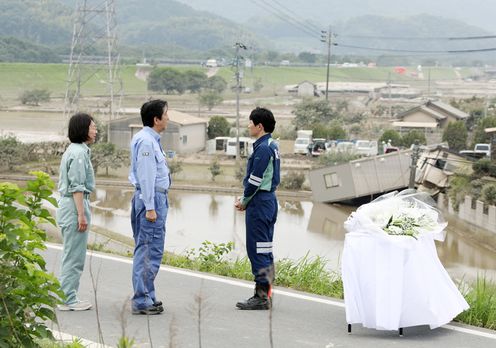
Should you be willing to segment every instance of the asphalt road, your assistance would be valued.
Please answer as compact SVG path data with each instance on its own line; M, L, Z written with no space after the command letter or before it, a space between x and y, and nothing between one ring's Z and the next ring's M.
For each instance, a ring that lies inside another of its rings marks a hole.
M270 311L240 311L235 308L236 301L252 296L253 283L168 267L162 267L156 280L158 298L165 303L165 313L155 316L143 316L131 315L129 299L132 295L131 272L131 259L89 251L86 267L81 280L80 297L91 301L95 306L92 310L83 312L58 312L58 324L54 324L53 329L110 346L116 346L118 340L123 334L134 339L137 347L234 347L238 348L251 347L373 347L458 348L496 347L496 332L487 330L480 330L473 327L452 324L433 330L426 326L405 328L403 337L399 337L397 332L370 330L355 324L351 335L347 335L344 305L341 301L280 288L276 289L274 297L274 309ZM49 270L58 274L61 246L50 244L43 253Z

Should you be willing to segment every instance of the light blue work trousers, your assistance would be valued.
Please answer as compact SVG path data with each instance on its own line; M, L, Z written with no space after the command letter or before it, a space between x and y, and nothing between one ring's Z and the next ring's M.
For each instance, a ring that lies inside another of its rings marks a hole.
M72 197L61 197L58 203L59 207L57 211L57 222L61 230L63 241L63 252L61 266L61 273L59 279L63 293L65 294L65 304L71 304L75 303L79 300L77 294L79 287L81 275L84 269L87 246L88 234L91 221L90 205L87 195L83 200L83 204L88 226L86 232L78 232L78 221L77 210L74 201Z
M135 244L133 260L133 271L132 278L134 293L132 300L133 309L143 309L152 306L156 301L154 281L159 270L163 255L166 229L165 227L168 209L168 198L166 192L155 192L155 197L154 201L157 218L155 222L146 221L146 209L140 196L142 191L136 190L133 197L132 201L131 222Z

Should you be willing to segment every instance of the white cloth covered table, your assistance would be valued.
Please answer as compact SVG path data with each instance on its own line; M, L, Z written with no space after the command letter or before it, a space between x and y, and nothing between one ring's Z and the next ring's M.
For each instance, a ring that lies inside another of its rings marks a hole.
M342 272L347 324L361 323L364 327L382 330L396 330L400 328L421 325L429 325L431 329L441 326L449 322L457 315L469 307L442 265L438 257L434 241L436 234L428 233L420 235L418 240L408 236L395 236L368 231L350 217L346 224L348 232L345 237L342 265Z

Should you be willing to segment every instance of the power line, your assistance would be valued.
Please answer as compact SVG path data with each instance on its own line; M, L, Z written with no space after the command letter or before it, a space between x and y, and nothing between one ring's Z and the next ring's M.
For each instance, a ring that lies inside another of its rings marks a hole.
M309 34L313 36L315 32L319 32L321 28L315 28L311 26L304 21L300 19L293 17L290 13L289 15L289 10L283 6L277 7L273 5L273 4L266 0L258 0L265 4L285 18L303 28L304 28L309 31Z
M380 36L356 35L340 35L340 37L345 38L369 39L393 40L405 40L412 41L410 40L430 41L434 40L439 41L443 40L447 41L466 40L479 40L492 39L496 39L496 35L474 36L450 37L414 37Z
M277 4L280 8L293 15L294 17L294 18L298 19L299 15L297 13L286 7L278 1L277 0L273 0L273 2ZM317 26L310 22L307 22L302 19L298 20L310 27L317 32L321 30L321 28L317 27Z
M302 32L314 38L320 38L317 33L320 29L313 24L305 22L293 11L276 0L271 3L265 0L250 0L256 5L269 12L284 22L291 25ZM413 54L458 54L496 51L496 48L469 49L463 50L408 50L388 48L377 48L354 45L350 45L333 43L334 46L373 51L394 52L399 52ZM384 36L350 35L339 35L339 37L348 38L374 39L387 40L420 40L424 41L441 40L451 41L462 40L475 40L496 39L496 35L448 37L406 37Z
M297 20L293 19L286 15L281 14L278 9L274 9L274 8L271 4L266 2L263 0L251 0L254 4L269 12L283 21L291 25L297 29L310 36L313 38L321 39L318 33L297 21Z
M460 53L466 53L483 52L496 51L496 47L492 48L475 49L463 50L443 50L445 51L437 50L405 50L401 49L381 48L368 47L352 45L348 45L344 44L334 43L335 46L357 49L376 51L394 52L413 53L423 53L436 54L441 53L445 54Z

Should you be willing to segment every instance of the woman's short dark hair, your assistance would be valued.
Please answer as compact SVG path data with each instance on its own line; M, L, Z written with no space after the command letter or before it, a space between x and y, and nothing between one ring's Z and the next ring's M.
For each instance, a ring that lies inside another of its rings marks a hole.
M155 99L157 100L151 100L143 104L141 108L141 114L142 122L144 126L153 127L154 123L154 117L157 117L158 119L162 119L162 116L168 105L165 100Z
M256 107L251 113L249 117L249 119L254 123L252 124L257 125L261 123L263 127L265 132L270 133L274 132L276 122L272 112L268 109L260 107Z
M68 128L68 137L72 143L82 143L88 140L89 127L93 119L91 116L85 113L77 113L70 118Z

